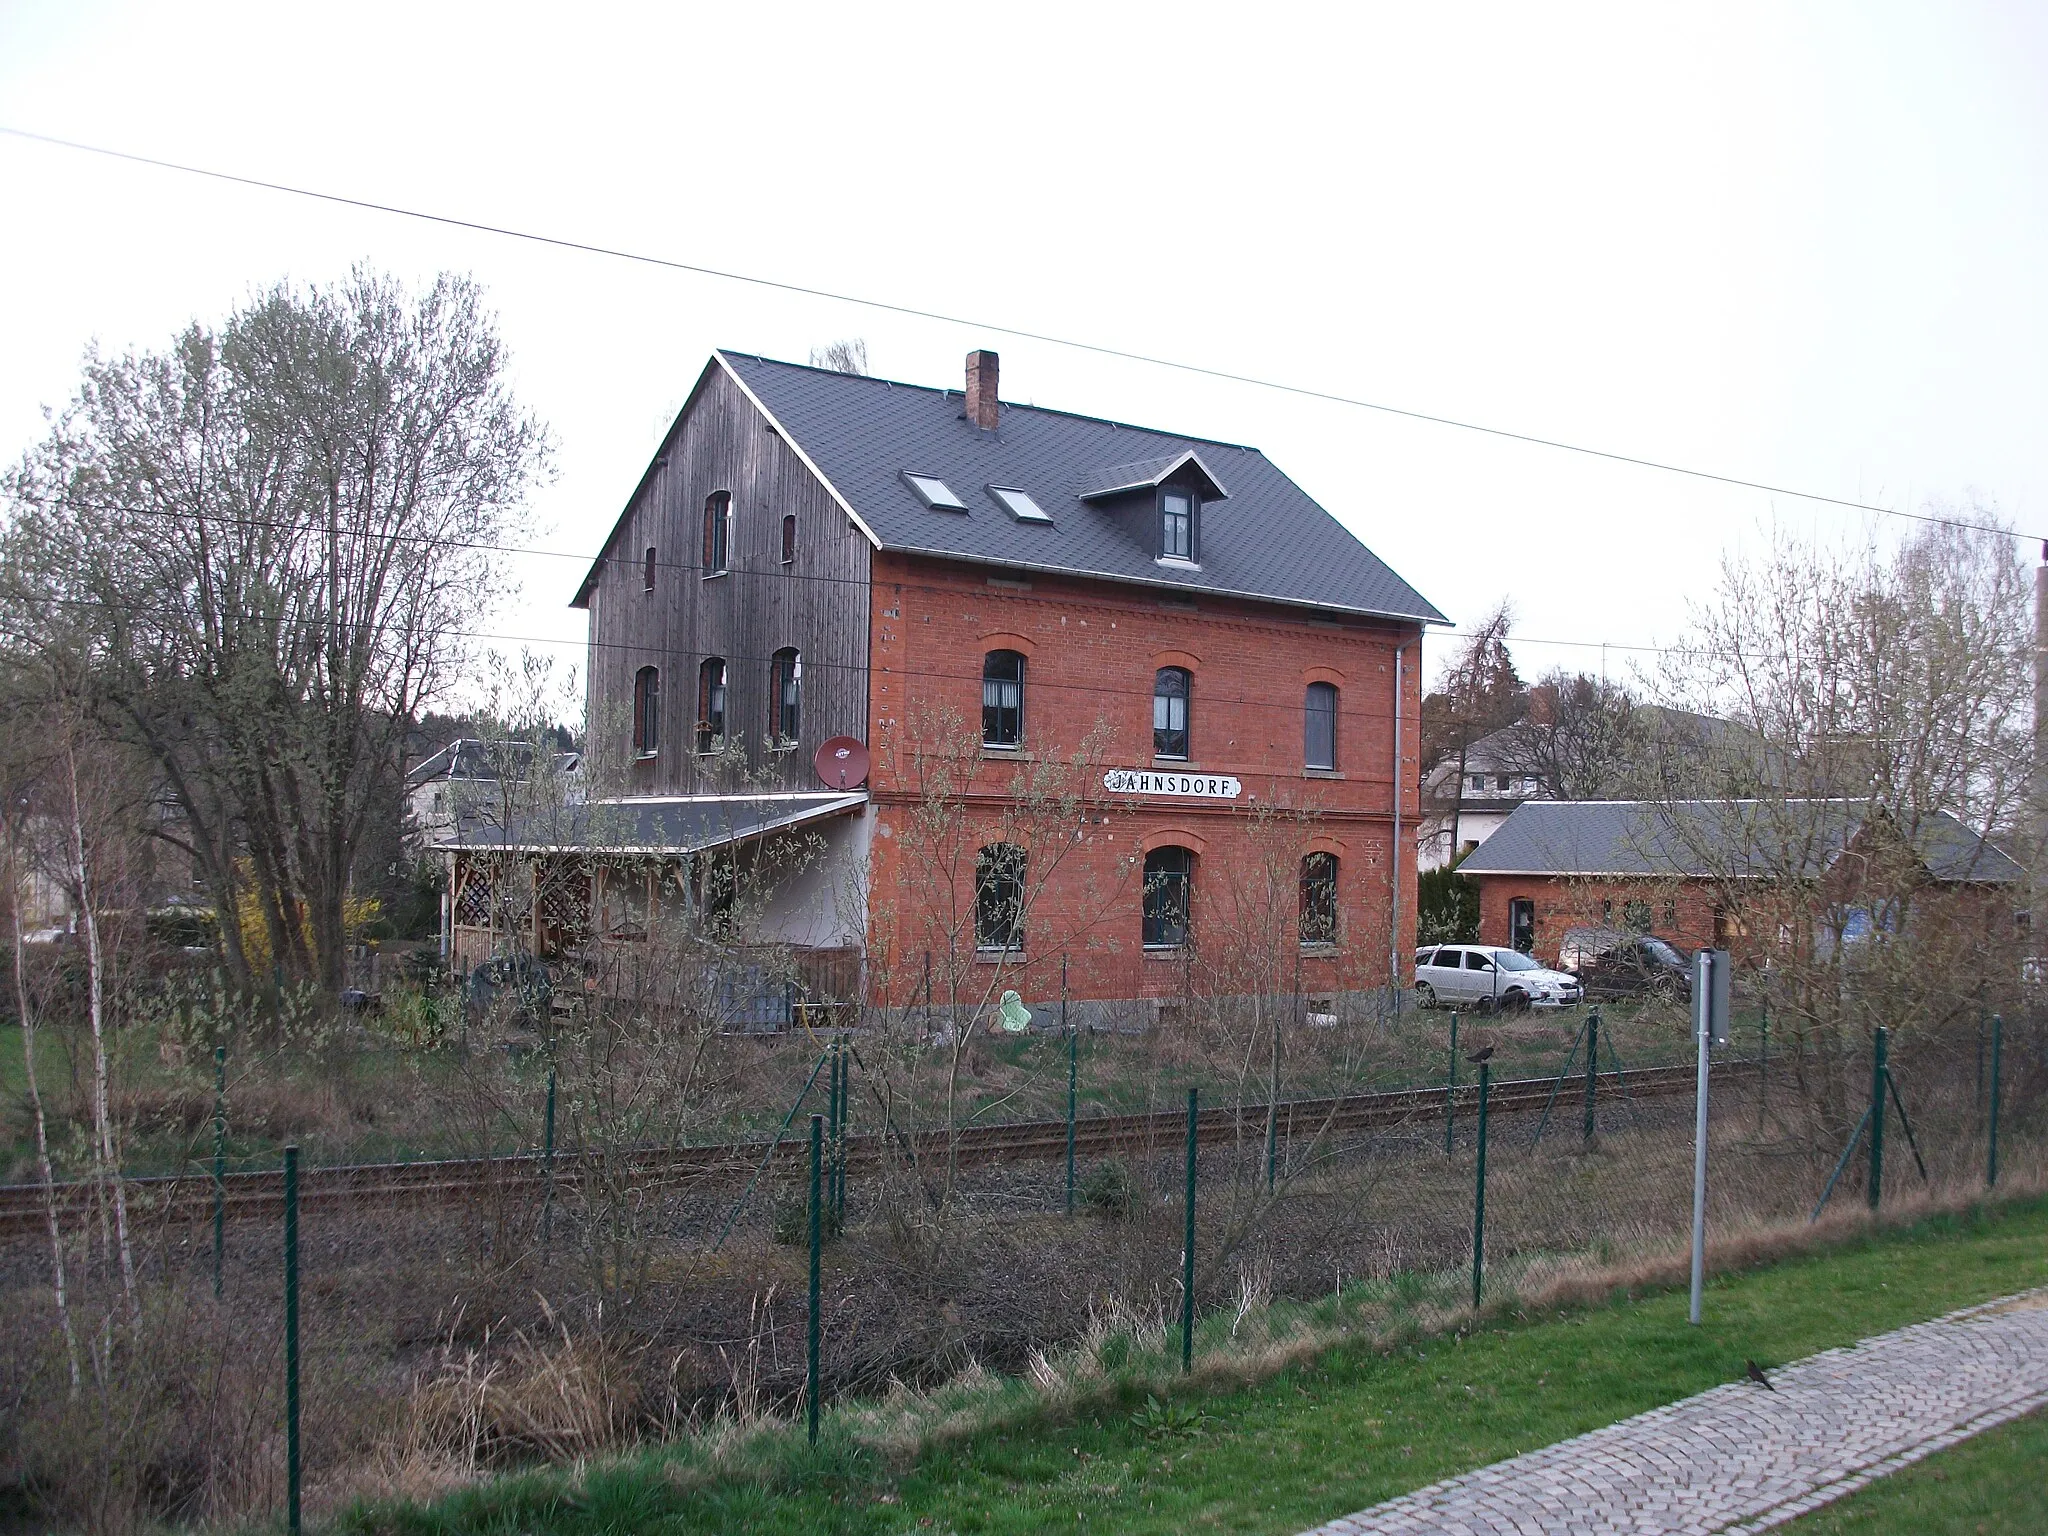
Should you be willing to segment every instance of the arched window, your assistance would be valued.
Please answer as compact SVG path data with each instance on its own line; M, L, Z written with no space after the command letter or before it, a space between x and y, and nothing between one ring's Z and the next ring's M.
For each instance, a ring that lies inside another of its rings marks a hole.
M635 680L633 710L633 746L637 757L652 757L657 753L659 744L659 672L654 666L638 669Z
M1298 925L1299 941L1303 947L1334 946L1338 940L1337 857L1329 852L1314 852L1305 856L1301 863Z
M721 658L707 658L700 665L696 750L700 753L716 752L723 747L726 733L726 664Z
M655 546L648 546L644 552L643 589L647 592L654 592L656 583L657 553Z
M1023 918L1026 853L1022 846L999 844L983 847L976 856L975 925L976 948L981 951L1014 952L1023 949Z
M983 744L990 747L1013 748L1021 744L1022 699L1025 659L1020 653L1010 650L995 650L985 656L983 678Z
M792 746L798 740L801 720L801 654L794 648L783 648L774 654L771 665L770 731L771 744Z
M708 497L704 509L702 541L702 573L707 576L724 573L728 568L731 493L719 490Z
M797 544L797 519L794 513L783 516L781 524L780 560L784 565L792 564L795 559Z
M1312 769L1333 770L1336 766L1336 731L1338 692L1335 686L1325 682L1313 682L1307 686L1305 700L1305 767Z
M1182 948L1187 942L1194 855L1187 848L1171 846L1148 852L1144 866L1143 915L1143 946L1148 949Z
M1170 667L1157 670L1155 678L1154 703L1154 752L1156 757L1185 760L1189 757L1191 688L1191 674L1183 668Z

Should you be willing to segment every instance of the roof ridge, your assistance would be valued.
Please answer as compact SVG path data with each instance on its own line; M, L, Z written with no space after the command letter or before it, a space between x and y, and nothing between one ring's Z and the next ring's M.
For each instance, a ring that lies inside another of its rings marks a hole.
M1238 442L1195 435L1102 416L1004 399L999 401L1000 408L1105 425L1114 429L1140 432L1185 443L1198 443L1266 456L1258 446ZM764 365L867 382L943 396L964 395L964 391L867 374L849 374L839 370L768 357L758 353L719 348L720 355L735 359L748 359Z

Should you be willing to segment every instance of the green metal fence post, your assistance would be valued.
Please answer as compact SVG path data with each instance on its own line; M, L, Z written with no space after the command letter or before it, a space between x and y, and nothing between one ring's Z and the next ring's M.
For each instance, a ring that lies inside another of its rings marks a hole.
M1869 1123L1868 1178L1867 1203L1874 1212L1880 1204L1883 1169L1884 1096L1888 1045L1888 1031L1880 1026L1874 1032L1872 1092Z
M1445 1151L1447 1158L1452 1154L1454 1121L1455 1091L1457 1086L1458 1040L1459 1013L1453 1010L1450 1027L1449 1064L1445 1117Z
M1998 1179L1999 1165L1999 1137L2002 1046L2002 1015L1993 1015L1991 1023L1987 1168L1987 1187L1995 1187Z
M1185 1215L1183 1269L1182 1346L1182 1366L1184 1374L1191 1371L1195 1305L1194 1297L1196 1217L1198 1089L1191 1087L1188 1091L1186 1142Z
M844 1230L846 1181L846 1146L851 1113L851 1055L843 1038L839 1041L840 1055L840 1083L838 1124L834 1144L832 1174L832 1201L835 1234Z
M1061 1025L1066 1037L1068 1074L1066 1118L1065 1165L1065 1210L1068 1217L1073 1216L1075 1195L1075 1166L1077 1091L1077 1037L1069 1022L1068 1010L1067 957L1063 952L1061 976Z
M213 1293L217 1300L223 1293L226 1136L226 1046L217 1046L214 1054L216 1069L216 1104L214 1122L213 1183Z
M547 1080L544 1125L543 1165L545 1181L542 1239L544 1257L551 1249L552 1213L555 1192L554 1165L557 1100L557 1072L555 1064L551 1060Z
M1483 1290L1483 1269L1488 1113L1490 1093L1490 1063L1481 1063L1480 1067L1472 1274L1473 1304L1475 1311L1480 1307Z
M827 1045L831 1056L828 1079L827 1119L825 1135L826 1164L824 1174L827 1207L836 1215L836 1184L837 1150L842 1109L841 1079L843 1060L837 1041L833 1040Z
M808 1440L813 1444L817 1442L820 1421L820 1345L822 1175L824 1116L814 1113L811 1117L809 1222L809 1269L806 1391Z
M1767 999L1761 1006L1759 1025L1760 1037L1759 1069L1758 1134L1763 1132L1766 1116L1768 1093L1768 1004Z
M1585 1076L1583 1129L1583 1144L1590 1149L1594 1144L1596 1132L1596 1107L1599 1019L1597 1010L1588 1014L1586 1025L1588 1039Z
M301 1500L302 1466L301 1440L298 1215L298 1146L289 1143L284 1149L284 1312L286 1371L286 1430L288 1530L295 1536L302 1531Z

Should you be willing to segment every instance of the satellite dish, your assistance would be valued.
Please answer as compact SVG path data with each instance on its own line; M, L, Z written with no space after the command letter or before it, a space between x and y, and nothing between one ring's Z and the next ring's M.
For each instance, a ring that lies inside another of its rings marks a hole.
M831 788L842 790L858 787L864 782L869 772L870 758L867 747L856 738L841 736L829 739L821 744L814 757L814 768L821 782Z

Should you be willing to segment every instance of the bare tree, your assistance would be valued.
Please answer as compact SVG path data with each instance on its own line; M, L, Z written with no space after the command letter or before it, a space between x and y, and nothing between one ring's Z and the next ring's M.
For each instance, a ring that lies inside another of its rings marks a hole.
M1459 817L1470 749L1477 740L1520 719L1527 705L1528 692L1516 672L1506 643L1512 619L1512 607L1505 599L1470 633L1445 668L1440 687L1423 698L1422 717L1424 772L1447 759L1455 761L1457 770L1447 798L1452 856L1458 849Z
M166 352L88 357L81 391L8 480L13 509L6 552L13 629L34 646L76 645L100 715L148 750L181 817L162 834L182 841L226 913L248 888L258 896L272 954L289 974L339 985L346 934L345 906L360 849L382 807L399 792L404 732L450 677L463 629L494 595L494 547L519 530L525 494L547 467L547 434L510 396L503 348L474 283L445 275L419 296L360 268L336 287L274 288L212 329L194 324ZM221 924L229 968L246 983L248 967L233 922Z
M1983 984L2012 970L1992 962L2010 949L2013 866L1999 847L2021 834L2031 759L2030 583L2005 536L1934 525L1888 553L1872 547L1839 552L1781 539L1763 559L1725 563L1719 592L1696 609L1688 642L1665 657L1660 690L1668 704L1730 723L1676 751L1638 839L1658 866L1706 876L1728 927L1769 963L1774 1014L1819 1051L1812 1101L1830 1123L1844 1114L1846 1086L1834 1076L1843 1049L1875 1025L1932 1030L1975 1013Z
M1553 670L1530 689L1526 713L1492 744L1497 765L1508 773L1539 778L1546 794L1563 800L1626 798L1636 790L1654 721L1625 687L1597 677Z
M851 375L866 376L869 372L867 346L864 338L840 339L811 350L809 359L811 366Z
M4 817L6 896L10 915L15 999L22 1035L25 1086L34 1129L37 1175L42 1188L46 1226L51 1248L53 1296L65 1345L71 1395L75 1398L82 1387L79 1351L69 1300L66 1261L56 1202L46 1111L38 1075L37 1046L41 1009L30 988L22 911L27 876L22 843L30 796L22 774L10 773L5 787L6 801L0 817ZM15 754L10 754L9 768L21 767Z

